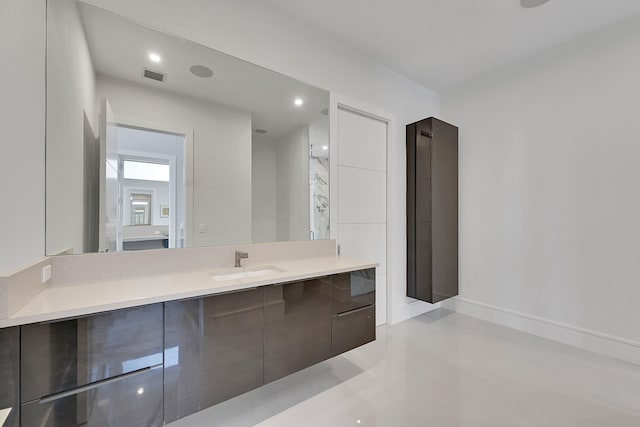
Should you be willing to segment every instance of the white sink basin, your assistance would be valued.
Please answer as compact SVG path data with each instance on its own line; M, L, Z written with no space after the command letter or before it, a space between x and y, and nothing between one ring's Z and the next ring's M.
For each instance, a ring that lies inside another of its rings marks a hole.
M212 272L208 273L214 280L221 281L249 278L255 278L286 271L275 266L268 265L266 266L240 267Z

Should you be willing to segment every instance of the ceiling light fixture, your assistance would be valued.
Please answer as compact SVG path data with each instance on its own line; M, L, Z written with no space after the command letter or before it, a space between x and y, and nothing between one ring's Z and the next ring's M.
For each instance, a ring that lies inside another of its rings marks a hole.
M526 8L533 8L541 6L549 1L550 0L520 0L520 3L521 7Z
M302 106L304 103L304 101L300 98L296 98L294 101L294 105L298 106Z
M323 146L322 147L323 150L328 150L328 146L325 145Z
M159 63L161 61L161 57L158 54L154 53L150 53L149 55L149 59L154 62L157 63Z

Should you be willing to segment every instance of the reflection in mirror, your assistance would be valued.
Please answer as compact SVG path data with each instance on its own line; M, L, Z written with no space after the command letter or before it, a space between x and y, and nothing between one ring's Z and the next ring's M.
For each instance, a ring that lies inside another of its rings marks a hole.
M129 198L130 202L130 223L123 226L144 225L151 225L150 215L151 205L151 194L131 193Z
M329 238L329 149L328 92L188 41L155 30L76 0L48 1L47 24L47 181L46 254L95 252Z

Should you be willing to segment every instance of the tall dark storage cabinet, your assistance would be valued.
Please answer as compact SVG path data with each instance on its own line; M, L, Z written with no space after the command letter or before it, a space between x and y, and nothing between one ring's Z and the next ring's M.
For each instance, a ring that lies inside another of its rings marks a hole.
M428 118L406 126L407 148L407 296L432 303L458 295L458 128L435 118Z

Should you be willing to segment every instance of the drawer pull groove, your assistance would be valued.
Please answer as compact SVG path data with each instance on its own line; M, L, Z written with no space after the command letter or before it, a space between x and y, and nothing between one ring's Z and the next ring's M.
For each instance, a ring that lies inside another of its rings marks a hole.
M39 404L45 404L94 389L105 385L110 384L149 372L149 371L163 367L163 364L158 364L153 366L148 367L110 378L65 391L42 397L38 401Z
M374 305L372 304L366 306L358 308L348 311L340 313L337 314L337 317L341 317L354 313L368 309Z

